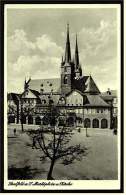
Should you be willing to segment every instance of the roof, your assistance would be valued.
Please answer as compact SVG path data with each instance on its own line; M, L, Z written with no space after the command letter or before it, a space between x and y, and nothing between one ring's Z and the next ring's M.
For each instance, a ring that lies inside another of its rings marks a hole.
M89 76L83 76L81 77L77 79L78 78L74 79L73 84L73 88L78 90L82 92L84 92L85 88L85 83L88 77Z
M39 92L35 90L29 89L36 97L39 97L40 93Z
M60 92L60 78L53 78L49 79L32 79L29 83L29 88L35 91L36 91L40 92L42 88L43 92L43 93L50 92L51 92L52 89L54 93L55 92Z
M100 96L101 95L86 95L89 102L90 103L85 104L85 106L97 106L110 107L110 105L105 102Z
M100 93L100 92L94 81L91 76L89 76L86 81L85 84L85 92L90 93Z
M100 92L97 86L91 76L83 76L78 79L76 78L75 80L74 78L73 84L73 88L76 89L77 89L83 93L86 92L86 93L90 93L99 94Z

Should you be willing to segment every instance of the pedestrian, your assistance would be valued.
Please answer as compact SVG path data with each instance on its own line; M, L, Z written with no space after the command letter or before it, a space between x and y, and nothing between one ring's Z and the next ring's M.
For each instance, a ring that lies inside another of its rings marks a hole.
M13 133L14 131L14 136L16 136L16 128L14 128Z

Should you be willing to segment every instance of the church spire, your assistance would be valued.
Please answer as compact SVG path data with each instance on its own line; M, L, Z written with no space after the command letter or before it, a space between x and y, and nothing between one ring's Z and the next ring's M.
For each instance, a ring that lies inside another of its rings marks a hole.
M79 65L79 57L78 48L77 37L77 33L76 35L76 39L75 52L75 63L77 69Z
M70 45L69 32L69 24L67 24L67 37L66 44L65 57L65 62L70 62L71 60L71 52Z

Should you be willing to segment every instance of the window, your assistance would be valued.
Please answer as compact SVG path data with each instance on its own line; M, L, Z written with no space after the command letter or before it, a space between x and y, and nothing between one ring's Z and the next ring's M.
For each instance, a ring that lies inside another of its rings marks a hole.
M92 109L92 114L95 114L96 110L94 109Z
M83 109L80 109L80 113L82 114L83 113Z
M64 67L64 71L67 72L67 67Z
M64 84L67 84L68 78L66 75L64 78Z
M100 113L100 111L101 110L97 109L97 113Z
M91 109L88 109L88 114L91 114Z
M87 114L87 109L85 107L84 114Z
M43 84L41 84L41 87L43 87Z
M103 113L103 109L101 109L101 113Z
M117 98L114 98L113 103L117 103Z
M51 82L49 86L52 86L52 84Z

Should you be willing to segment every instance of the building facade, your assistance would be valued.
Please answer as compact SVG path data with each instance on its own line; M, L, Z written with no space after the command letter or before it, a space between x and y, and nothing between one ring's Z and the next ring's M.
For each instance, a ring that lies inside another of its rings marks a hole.
M118 97L108 93L101 93L91 75L87 76L82 74L82 70L79 58L79 52L78 48L77 35L75 42L75 50L74 59L71 59L71 52L69 32L69 25L67 25L67 30L66 43L65 54L61 61L61 74L60 78L48 79L30 79L24 83L24 90L22 94L18 94L12 95L12 93L8 94L8 123L20 123L20 116L23 112L23 123L40 125L41 124L48 124L47 120L45 120L47 112L51 104L52 105L56 106L60 109L61 113L64 113L66 117L66 126L76 126L92 128L112 128L114 113L117 117L116 105L115 100ZM13 109L11 107L13 100L14 104Z

